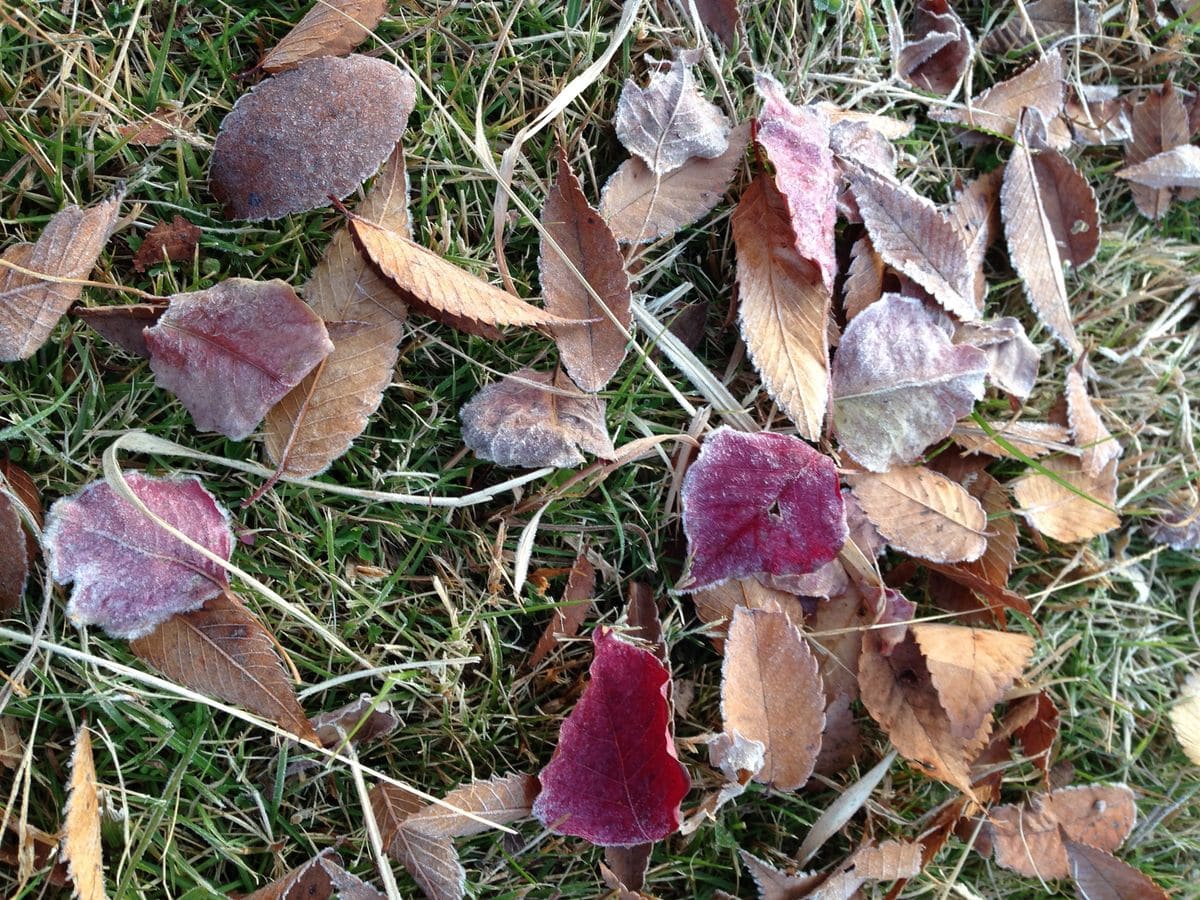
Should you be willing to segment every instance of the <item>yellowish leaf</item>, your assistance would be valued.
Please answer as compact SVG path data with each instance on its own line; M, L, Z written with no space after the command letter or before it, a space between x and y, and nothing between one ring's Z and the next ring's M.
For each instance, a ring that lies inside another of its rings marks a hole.
M106 897L102 856L98 786L94 765L90 732L85 724L77 733L71 763L71 772L64 826L63 851L74 886L75 895L83 900L102 900Z

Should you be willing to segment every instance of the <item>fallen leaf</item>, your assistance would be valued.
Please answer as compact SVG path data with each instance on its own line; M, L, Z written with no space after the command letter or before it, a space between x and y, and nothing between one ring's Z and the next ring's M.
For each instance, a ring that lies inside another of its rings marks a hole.
M572 565L561 605L553 614L551 619L536 645L528 663L530 669L536 668L553 650L562 637L570 638L575 636L592 610L596 581L596 568L588 561L585 550L581 550Z
M707 437L698 458L687 471L682 488L683 526L688 542L690 565L680 590L696 590L730 579L761 573L776 575L806 574L835 558L847 536L843 504L834 462L795 437L764 432L740 433L723 426Z
M605 862L601 868L603 880L610 889L618 891L618 900L642 900L639 892L643 886L653 845L647 843L629 847L606 847L604 852Z
M923 863L921 843L885 841L878 844L867 844L856 850L820 887L814 896L823 900L851 900L866 882L891 881L914 877L920 873Z
M797 598L789 593L768 586L753 578L729 579L709 587L699 589L691 593L698 617L707 624L719 624L725 627L707 629L706 633L712 640L718 652L724 653L728 624L732 619L734 611L739 606L751 609L782 609L796 625L802 625L804 621L804 612Z
M952 339L954 344L967 344L983 351L988 361L988 379L1000 389L1021 399L1028 399L1036 381L1041 354L1029 339L1023 326L1017 318L1005 317L998 319L963 323L956 328Z
M315 743L320 743L317 733L299 705L290 677L275 649L276 643L263 625L249 612L235 595L225 591L206 602L202 608L174 615L151 632L132 641L129 647L136 655L176 682L221 700L239 705L275 723L295 735Z
M801 872L789 875L744 850L739 849L739 856L757 885L759 900L797 900L801 898L814 896L813 892L825 879L824 874L805 872Z
M962 109L948 108L930 112L930 117L938 121L957 124L965 127L1006 137L1014 136L1023 109L1032 108L1040 112L1047 122L1051 122L1062 112L1064 104L1064 60L1059 50L1052 50L1012 78L998 83L972 99ZM1062 134L1052 130L1050 137L1053 146L1060 148L1070 141L1064 124Z
M144 272L151 266L162 263L166 259L172 261L182 261L191 260L201 236L201 229L181 216L176 214L169 224L164 221L159 221L146 233L135 255L133 265L136 272Z
M538 778L523 774L511 774L473 782L450 792L443 798L445 803L478 815L495 825L505 825L530 817L533 801L540 791ZM404 828L419 831L433 838L453 838L474 835L489 830L489 826L454 810L438 804L428 804L410 815L404 822Z
M30 569L36 559L39 543L26 529L21 512L21 506L40 525L42 518L40 494L27 472L10 462L0 459L0 549L0 613L17 608L26 588Z
M1051 474L1045 475L1038 471L1030 471L1011 484L1018 511L1033 528L1048 537L1067 543L1084 541L1117 528L1121 522L1115 509L1117 484L1115 462L1111 463L1096 478L1086 475L1079 459L1068 457L1050 457L1039 464Z
M273 73L289 69L310 58L341 55L349 52L365 40L387 11L387 0L318 0L302 19L268 52L258 64L261 69Z
M738 605L734 610L726 642L722 678L722 714L725 733L761 742L764 748L763 767L753 776L754 780L786 792L797 789L808 781L819 753L824 722L825 699L816 662L798 628L781 609L751 609Z
M609 226L588 203L577 177L571 170L565 151L559 146L557 158L558 177L542 208L541 221L543 228L539 257L539 273L547 310L563 318L578 320L580 324L555 327L553 331L563 366L580 388L591 393L602 389L618 369L626 354L626 337L631 321L631 291L623 257Z
M16 768L26 753L26 744L21 734L17 719L11 716L0 716L0 766L12 769Z
M851 176L850 181L859 210L874 247L884 261L928 291L948 311L965 322L980 318L975 300L975 272L973 260L968 257L968 248L958 227L939 212L933 203L901 184L889 181L872 172L864 170Z
M983 352L971 346L955 346L920 301L888 293L857 315L848 325L834 357L832 369L833 421L841 448L864 467L876 472L915 461L925 448L950 434L958 419L970 412L975 402L983 396L987 359Z
M155 112L116 129L117 133L130 144L138 146L157 147L179 135L188 123L182 110L169 107L159 107Z
M919 0L914 8L911 31L913 38L902 46L897 66L898 73L912 85L944 97L952 92L966 73L974 52L974 43L967 28L946 0Z
M81 725L77 733L71 759L71 770L64 824L62 849L74 887L74 895L84 900L103 900L106 896L101 843L101 828L97 778L94 766L90 733L87 725Z
M1016 420L1009 422L989 422L988 426L994 437L983 429L972 425L957 425L953 433L954 440L969 453L982 453L993 457L1019 458L998 441L1002 441L1028 458L1038 458L1052 451L1071 453L1075 451L1068 443L1070 435L1066 427L1053 423Z
M856 240L851 249L851 258L843 288L843 307L847 323L871 304L879 300L883 293L884 276L886 267L882 258L875 250L868 235L864 234Z
M386 896L342 868L339 854L332 850L327 850L268 885L242 898L242 900L328 900L335 897L339 900L381 900Z
M695 0L695 5L702 23L708 28L715 33L720 41L726 49L732 49L738 26L741 20L737 0Z
M74 583L66 614L77 625L97 624L113 636L129 639L144 636L177 613L194 610L223 593L228 584L225 570L176 538L124 499L104 480L94 481L72 496L55 501L49 512L43 540L51 575L60 584ZM155 514L222 559L229 559L233 545L228 514L195 477L155 478L136 472L125 472L125 480L132 492Z
M82 280L89 276L117 223L123 189L87 210L71 204L52 216L35 244L11 244L0 258L0 362L28 359L46 342L57 323L81 294L83 285L44 280L3 266L3 260L49 277Z
M1167 151L1188 143L1191 135L1191 128L1187 112L1172 82L1168 81L1157 91L1152 91L1129 110L1131 138L1125 145L1125 169L1133 168ZM1158 219L1165 215L1175 194L1173 189L1165 187L1152 187L1136 183L1130 185L1135 205L1142 214L1152 219Z
M622 641L605 628L594 635L595 657L590 669L591 679L562 727L554 756L538 777L543 788L533 806L533 814L552 832L583 838L601 846L627 846L660 840L677 831L680 823L680 803L690 788L690 779L677 757L671 733L667 691L671 676L654 654Z
M829 399L829 362L828 325L831 297L829 290L815 275L809 262L798 249L789 219L788 202L767 176L758 176L743 195L731 219L736 250L741 333L766 390L796 425L800 435L811 440L819 439Z
M863 635L873 623L873 615L858 588L852 582L844 594L819 603L806 620L805 633L816 657L826 696L827 707L843 696L853 700L859 696L858 669Z
M501 465L534 468L548 466L571 468L585 462L581 450L608 460L616 453L604 425L606 402L597 396L580 393L561 370L552 373L523 369L483 389L461 409L464 443L479 457Z
M1031 163L1037 182L1038 198L1046 220L1053 234L1061 262L1077 269L1091 261L1098 251L1100 238L1100 222L1097 198L1092 188L1082 174L1067 157L1056 151L1043 148L1031 153Z
M1017 524L1008 501L1008 495L1003 485L986 472L979 472L963 482L963 486L982 506L987 516L987 548L977 560L960 563L959 568L976 575L997 588L1006 588L1018 551Z
M283 398L334 349L321 318L298 298L290 286L279 280L261 282L231 277L203 291L173 295L168 308L155 325L144 332L156 385L175 394L189 411L198 430L218 432L236 441L248 437L273 405Z
M1168 894L1139 870L1116 858L1112 854L1083 843L1068 840L1064 842L1071 874L1076 886L1076 896L1082 900L1168 900Z
M167 301L155 301L141 304L133 304L103 307L83 307L76 305L71 310L71 315L80 319L104 338L132 355L148 358L150 353L145 341L144 330L155 325L167 308Z
M1082 85L1068 91L1064 106L1064 116L1069 126L1075 143L1081 146L1099 146L1128 142L1132 137L1129 98L1119 95L1119 88L1115 85Z
M1023 751L1044 774L1048 786L1052 762L1051 751L1060 731L1061 717L1048 691L1041 691L1037 696L1029 699L1037 707L1032 718L1017 729L1014 735L1020 743Z
M418 830L403 827L410 814L423 807L423 801L411 792L393 784L379 783L369 791L371 810L380 828L383 845L387 854L403 864L427 896L436 900L460 900L466 896L466 876L451 838L435 837Z
M1131 181L1138 185L1160 190L1176 188L1200 188L1200 147L1185 143L1151 157L1140 163L1123 168L1116 173L1117 176Z
M646 583L634 580L629 582L626 589L627 599L625 618L626 626L622 631L622 636L639 645L644 645L654 653L664 665L669 665L669 654L664 635L657 599L653 590Z
M806 598L828 598L839 595L846 590L849 578L845 568L837 559L823 565L811 573L799 575L778 575L760 574L755 577L772 587Z
M1119 459L1122 453L1122 449L1102 421L1088 393L1083 374L1085 359L1081 357L1066 373L1066 387L1067 415L1074 444L1082 450L1081 467L1086 476L1097 479L1109 464Z
M357 699L336 709L322 713L312 718L310 722L322 746L334 747L348 739L354 746L360 746L380 739L396 731L402 723L400 716L395 712L391 703L387 701L380 702L370 694L361 694Z
M618 241L626 243L643 243L670 235L698 221L719 203L732 180L744 155L750 132L750 123L743 123L729 133L727 150L719 156L708 158L697 156L688 158L680 167L662 175L655 175L639 157L634 156L625 161L607 181L602 192L599 211Z
M401 137L416 99L413 79L389 62L354 54L346 58L324 57L303 61L297 67L263 81L241 97L223 121L214 146L210 168L210 188L229 218L253 220L273 219L326 206L330 197L345 198L382 164Z
M1012 13L1003 23L993 28L980 42L980 49L987 53L1006 53L1032 44L1036 41L1048 43L1064 36L1076 36L1084 38L1099 34L1097 12L1084 0L1034 0L1025 4L1023 9Z
M1188 758L1195 764L1200 766L1200 674L1192 673L1185 681L1180 693L1180 698L1170 712L1170 717L1175 735Z
M949 219L959 231L966 246L968 266L974 274L974 296L977 308L982 314L986 293L986 281L982 267L988 249L1000 232L999 197L1004 167L1000 167L969 182L956 191L955 200L947 211Z
M1193 502L1176 502L1168 501L1155 519L1148 522L1143 526L1151 540L1161 544L1165 544L1178 551L1194 550L1200 547L1200 506Z
M652 172L661 175L679 167L690 157L715 158L726 152L730 124L726 116L700 93L691 72L692 56L682 52L671 63L668 69L656 68L650 71L648 87L642 89L631 78L626 81L619 98L615 122L617 136L626 149L641 158Z

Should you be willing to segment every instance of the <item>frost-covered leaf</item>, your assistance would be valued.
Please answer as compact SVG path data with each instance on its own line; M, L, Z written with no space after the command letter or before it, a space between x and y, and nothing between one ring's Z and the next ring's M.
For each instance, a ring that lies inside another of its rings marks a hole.
M1095 9L1085 0L1034 0L1024 4L1023 9L1015 11L1001 24L990 30L980 43L980 49L987 53L1005 53L1033 44L1036 40L1044 44L1065 36L1089 37L1098 34L1098 19Z
M743 850L739 850L739 856L757 885L759 900L797 900L801 898L813 896L813 890L823 882L824 876L816 873L802 872L790 875L777 869L769 863L754 856Z
M317 0L302 19L264 56L258 67L272 73L291 68L310 58L341 55L349 52L365 40L387 11L387 0Z
M144 335L145 329L156 324L167 308L167 301L152 301L147 303L100 307L82 307L77 305L70 310L72 316L81 320L106 339L132 355L148 358L150 354Z
M345 870L337 853L330 848L280 878L249 895L245 895L241 900L385 900L385 895Z
M1066 394L1067 415L1074 444L1082 451L1081 460L1082 471L1089 477L1097 479L1109 464L1119 459L1123 450L1104 424L1089 395L1083 374L1085 358L1081 357L1066 373Z
M271 407L278 402L334 349L321 318L282 281L259 282L233 277L203 291L174 295L167 310L144 335L157 385L175 394L189 411L198 430L215 431L237 441L249 436Z
M49 511L44 541L50 572L57 583L75 583L66 613L78 625L97 624L116 637L133 638L145 635L176 613L197 609L206 601L221 594L228 587L225 570L177 539L116 493L105 480L94 481L73 496L56 501ZM129 471L124 477L131 490L152 512L222 559L229 559L233 544L228 515L195 477L156 478Z
M626 846L662 840L680 828L680 804L690 787L690 779L677 757L670 729L670 713L667 698L670 674L654 654L620 640L610 630L603 629L594 634L595 656L590 669L590 680L569 716L564 720L553 758L539 775L542 789L533 806L533 814L555 833L577 836L602 846Z
M1100 146L1128 142L1132 136L1132 128L1130 120L1130 99L1126 96L1121 96L1117 85L1075 85L1068 92L1064 106L1064 117L1067 122L1076 146Z
M1000 389L1021 399L1028 399L1036 381L1040 360L1040 353L1030 340L1021 322L1012 316L998 319L962 324L955 329L953 343L973 346L983 351L988 360L988 379Z
M875 250L869 236L865 234L856 240L851 249L851 259L844 284L843 307L847 322L851 320L872 303L880 299L883 293L883 286L886 267L882 258Z
M1129 112L1131 136L1125 147L1125 169L1136 167L1167 151L1188 143L1192 130L1187 111L1172 82L1168 81L1157 91L1152 91L1141 101L1133 106ZM1134 182L1130 187L1135 204L1141 213L1151 219L1158 219L1166 214L1177 191L1169 187L1152 187Z
M1200 147L1185 143L1151 157L1140 163L1119 170L1115 175L1146 187L1158 190L1176 188L1200 188Z
M743 607L750 609L782 609L798 627L804 624L804 611L798 599L790 593L765 585L755 578L736 578L694 591L691 595L699 619L708 624L721 626L706 630L718 652L723 653L727 629L736 608Z
M1083 469L1080 459L1069 457L1050 457L1039 464L1057 479L1036 471L1030 471L1013 482L1012 488L1019 512L1033 528L1053 539L1069 543L1084 541L1117 528L1121 522L1115 509L1117 487L1116 462L1111 462L1097 477L1089 476Z
M681 589L695 590L728 580L754 574L797 575L812 572L836 556L847 536L843 504L834 462L795 437L764 432L748 434L722 427L706 438L699 457L688 470L682 489L683 525L689 546L690 566Z
M726 49L732 49L738 26L741 18L737 0L695 0L696 8L703 24L717 35L720 41Z
M989 366L983 352L971 346L955 346L919 301L890 293L858 314L849 324L841 340L831 369L835 427L841 447L855 460L872 471L884 471L896 464L911 463L932 443L949 435L957 420L971 411L975 401L983 396L983 380Z
M74 889L73 895L81 900L105 900L106 894L103 868L98 787L89 728L83 724L77 732L71 759L71 767L64 826L62 848Z
M451 838L426 834L418 829L405 828L406 820L425 803L416 795L396 785L381 782L369 791L371 810L379 826L386 854L403 864L427 896L433 900L462 900L466 895L466 876Z
M1060 52L1055 50L1050 52L1010 79L1000 82L969 101L962 109L948 108L930 113L931 117L939 121L954 123L973 129L1009 137L1015 133L1020 115L1025 108L1035 108L1049 123L1062 113L1064 103L1064 61ZM1052 146L1061 147L1069 142L1069 134L1063 127L1062 134L1052 129L1050 138Z
M1178 502L1168 501L1157 517L1143 526L1151 539L1158 543L1167 545L1178 551L1186 551L1200 549L1200 506L1193 502Z
M561 370L552 373L524 369L484 388L462 408L463 440L476 455L502 465L532 468L547 466L571 468L584 462L582 450L606 459L614 457L615 451L605 427L605 401L597 396L581 393Z
M1170 718L1176 738L1191 762L1200 767L1200 673L1193 672L1186 679L1181 689L1180 696L1170 713Z
M382 164L401 137L416 99L413 79L391 63L359 55L344 58L324 57L303 61L297 67L263 81L241 97L222 122L212 155L209 184L214 195L224 206L226 217L256 221L327 206L330 197L345 198Z
M986 292L986 282L983 270L983 264L988 248L1000 232L999 197L1003 168L1001 167L981 176L966 184L956 191L955 200L947 210L948 218L958 229L966 245L968 265L974 274L975 299L978 310L982 313Z
M922 844L918 842L885 841L878 844L868 844L859 848L828 878L824 881L812 896L821 900L848 900L861 895L861 886L870 881L892 881L911 878L919 874L922 867Z
M979 501L987 515L987 548L982 556L976 560L962 563L960 567L998 588L1006 588L1018 550L1017 523L1009 504L1007 490L994 478L985 472L980 472L962 481L963 485L973 497Z
M617 136L628 150L642 159L653 173L662 175L681 166L690 157L714 158L726 152L730 124L726 116L700 93L691 70L693 59L687 54L679 54L666 70L660 67L650 71L648 87L641 88L631 78L626 81L619 98L615 122Z
M530 817L533 802L539 791L538 779L532 776L518 773L472 782L447 793L442 800L459 809L474 813L497 825L505 825ZM455 838L479 834L490 827L461 813L438 804L429 804L409 815L403 826L435 838Z
M1067 840L1063 842L1066 850L1072 878L1075 882L1077 899L1083 900L1168 900L1168 894L1139 870L1124 862L1115 858L1112 854L1084 843Z
M1052 451L1071 453L1075 452L1069 443L1070 433L1066 427L1053 423L1017 420L1013 421L987 423L991 434L975 425L963 424L957 425L952 436L968 453L981 453L995 457L1020 458L999 442L1002 441L1014 450L1030 458L1038 458Z
M971 62L974 46L970 33L962 21L946 0L919 0L914 9L911 30L912 38L901 47L897 68L901 76L914 86L942 96L949 94L961 80Z

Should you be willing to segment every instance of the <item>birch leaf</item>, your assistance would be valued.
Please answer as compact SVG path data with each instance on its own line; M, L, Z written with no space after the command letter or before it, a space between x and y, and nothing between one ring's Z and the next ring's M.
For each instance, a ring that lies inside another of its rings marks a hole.
M1114 509L1117 489L1116 462L1112 462L1096 477L1089 476L1083 469L1080 459L1068 457L1050 457L1041 462L1042 467L1064 481L1070 488L1040 472L1032 471L1018 478L1012 486L1019 513L1024 516L1031 526L1048 537L1067 543L1084 541L1117 528L1121 521Z
M317 0L302 19L260 60L259 67L268 72L273 73L292 68L307 59L326 56L340 56L352 50L366 39L387 11L387 0Z
M71 770L63 835L63 851L74 888L75 895L83 900L103 900L106 896L103 869L98 789L89 728L83 724L77 733L71 759Z

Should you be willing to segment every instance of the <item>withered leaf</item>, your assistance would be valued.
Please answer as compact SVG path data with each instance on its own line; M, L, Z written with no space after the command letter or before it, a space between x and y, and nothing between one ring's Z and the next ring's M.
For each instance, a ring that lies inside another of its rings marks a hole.
M133 264L136 271L145 272L149 267L163 262L165 258L171 261L180 261L191 260L197 244L201 236L201 229L180 215L175 215L170 223L163 221L156 223L145 235L135 255Z
M1170 713L1170 718L1175 735L1188 758L1196 765L1200 767L1200 674L1194 672L1187 677L1181 690L1180 697Z
M357 699L336 709L314 716L310 721L322 744L327 747L335 746L347 738L357 746L377 740L395 731L401 725L401 720L389 701L378 702L369 694L361 694Z
M572 171L564 149L557 149L558 178L542 209L541 222L544 227L539 256L539 273L547 310L566 319L577 319L580 323L552 329L564 367L581 390L593 392L601 390L618 369L626 354L626 336L631 320L631 290L622 255L611 230L596 210L589 205L578 179Z
M1122 449L1102 421L1088 392L1083 374L1085 358L1081 357L1068 371L1066 377L1066 387L1067 415L1074 444L1082 451L1081 468L1088 477L1098 478L1106 467L1120 458Z
M709 624L720 623L723 627L706 631L718 651L723 654L728 625L736 608L740 606L750 609L782 609L796 625L802 625L804 621L804 611L796 597L788 593L765 585L755 578L736 578L693 592L691 596L700 620Z
M858 894L862 885L869 881L890 881L915 877L922 868L922 847L920 843L885 841L879 844L867 844L858 849L824 882L813 896L822 900L850 900Z
M1002 166L968 183L956 192L955 202L948 209L948 218L958 229L966 244L968 265L974 274L975 300L978 308L982 313L986 292L986 282L983 271L983 264L988 248L1000 232L999 195L1003 170Z
M35 538L26 530L21 507L40 524L42 520L40 493L28 473L16 465L0 459L0 612L16 609L24 593L32 563L37 557L39 546Z
M12 769L16 767L26 752L26 745L21 733L18 720L11 716L0 716L0 766Z
M1151 540L1161 544L1165 544L1178 551L1194 550L1200 548L1200 506L1190 499L1167 500L1160 509L1156 518L1147 522L1143 526Z
M946 0L919 0L914 9L911 32L914 38L901 47L897 68L901 76L915 86L943 96L951 93L964 75L970 63L974 50L974 44L967 28Z
M337 853L331 850L326 850L273 882L246 896L241 900L332 900L382 900L384 895L344 869Z
M82 293L82 285L49 281L3 266L3 260L50 277L84 280L89 276L117 223L123 189L95 206L85 209L71 204L52 217L35 243L10 245L0 259L0 362L28 359L46 342L56 324Z
M206 602L201 609L175 615L149 634L131 642L129 649L168 677L192 689L243 707L276 723L293 734L318 744L319 738L296 698L294 688L268 631L244 606L236 596L227 591Z
M1137 166L1165 152L1188 143L1191 133L1188 113L1172 82L1168 81L1157 91L1152 91L1130 110L1131 139L1125 145L1125 163L1127 169ZM1141 213L1151 219L1161 218L1168 210L1175 193L1171 187L1152 187L1134 182L1131 186L1131 192L1136 206Z
M737 255L737 276L739 287L739 317L744 340L767 391L793 421L803 438L819 439L829 399L829 367L828 322L831 299L829 291L797 247L786 200L769 177L759 175L743 195L731 220Z
M264 56L258 66L266 71L273 73L294 67L307 59L326 56L339 56L352 50L365 39L387 11L387 0L318 0L303 18Z
M994 438L982 429L972 425L957 425L953 433L954 440L970 453L982 453L990 456L1016 458L1013 453L1000 444L1000 439L1027 457L1038 458L1054 450L1071 453L1074 449L1067 443L1070 435L1066 427L1053 423L1017 420L1010 422L988 422L991 431L997 434Z
M1140 163L1119 170L1116 175L1142 186L1159 190L1175 188L1200 188L1200 147L1185 143L1151 157Z
M1036 40L1046 43L1066 35L1087 37L1098 34L1098 20L1096 12L1086 0L1035 0L1024 4L1024 10L1014 12L1001 24L990 30L980 43L980 49L988 53L1004 53L1027 46Z
M750 123L743 123L729 133L727 150L716 158L690 157L680 167L662 175L655 175L638 156L630 157L610 176L602 192L599 211L619 242L642 243L673 234L682 228L698 221L719 203L735 174L744 154L750 133Z
M955 330L952 341L956 344L969 344L983 351L988 361L988 378L999 388L1021 399L1028 399L1036 381L1040 360L1040 353L1030 340L1021 322L1012 316L998 319L960 324Z
M995 478L985 472L979 472L963 482L969 493L979 501L987 515L987 548L982 556L976 560L962 563L960 568L972 573L998 588L1005 588L1018 552L1017 523L1011 513L1006 490Z
M77 733L71 759L71 770L63 835L63 851L74 887L75 895L83 900L103 900L106 896L103 868L97 777L94 765L90 732L86 725L81 725Z
M154 113L116 129L121 138L134 145L152 147L159 146L179 134L186 125L187 120L182 110L169 107L160 107Z
M530 817L533 802L540 789L537 777L517 773L473 782L450 792L443 798L445 802L483 817L493 824L504 825ZM404 828L419 831L432 838L453 838L473 835L486 831L490 827L461 813L437 804L428 804L410 815L404 822Z
M410 77L389 62L354 54L348 58L324 57L304 61L295 68L267 79L242 96L222 122L212 156L209 181L214 196L224 205L226 217L259 221L326 206L330 196L345 198L379 167L400 139L415 101L415 85Z
M1128 98L1120 95L1117 85L1077 85L1068 91L1064 106L1064 115L1076 144L1080 146L1098 146L1128 142L1132 136L1132 127L1130 121L1130 102Z
M414 794L396 785L382 783L374 786L369 793L371 810L380 828L382 840L387 854L403 864L427 896L436 900L460 900L466 896L466 876L451 838L431 836L419 830L404 827L406 819L423 806L423 801Z
M603 458L612 458L615 452L605 426L605 401L597 396L580 393L561 370L552 373L524 369L484 388L462 408L463 440L476 455L504 466L535 468L545 466L571 468L584 462L582 450Z
M762 768L753 776L756 781L786 792L800 787L810 778L819 752L824 721L825 700L816 661L797 627L781 609L753 609L735 606L727 637L722 675L722 712L725 732L763 743L764 757Z
M715 33L726 49L732 49L738 26L741 18L737 0L695 0L696 8L703 24Z
M1116 462L1112 462L1094 478L1083 470L1081 460L1070 457L1052 457L1040 462L1044 469L1066 482L1069 487L1038 471L1030 471L1013 482L1012 488L1019 512L1036 530L1053 539L1069 543L1084 541L1117 528L1121 522L1115 509L1117 485Z
M145 340L144 330L155 325L167 308L167 301L155 301L146 303L101 307L84 307L77 305L71 309L71 315L80 319L106 339L132 355L149 358L150 352Z
M851 249L851 259L844 284L843 307L847 322L852 319L868 306L882 297L885 266L883 259L875 250L869 236L865 234L856 240Z
M553 650L561 637L574 637L592 610L596 581L596 570L587 558L585 549L580 551L571 568L561 607L555 611L535 647L528 664L529 668L536 668Z
M739 850L739 855L757 885L759 900L798 900L802 898L814 896L813 891L825 880L825 876L817 873L801 872L789 875L777 869L765 861L753 856L744 850Z
M929 113L935 120L959 124L972 129L1010 137L1015 133L1022 110L1026 108L1036 109L1047 122L1052 122L1062 112L1064 104L1064 59L1059 51L1053 50L1009 80L1000 82L969 101L964 109L945 109ZM1069 133L1064 126L1061 131L1051 128L1049 136L1052 146L1063 148L1069 141Z
M617 900L641 900L642 895L638 893L643 887L653 844L645 843L630 847L606 847L604 852L605 862L601 867L602 877L607 887L618 892Z
M1071 876L1075 882L1077 898L1084 900L1168 900L1168 894L1139 870L1116 858L1110 853L1084 843L1068 840L1063 842L1066 850Z

